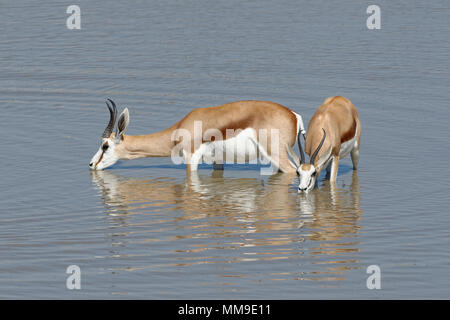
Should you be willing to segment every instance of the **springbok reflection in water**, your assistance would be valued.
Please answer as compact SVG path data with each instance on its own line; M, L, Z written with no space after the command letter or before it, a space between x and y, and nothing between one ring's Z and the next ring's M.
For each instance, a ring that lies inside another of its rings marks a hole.
M115 244L113 252L117 256L149 255L149 251L164 251L166 257L153 265L150 256L143 265L141 260L124 269L131 270L147 268L153 269L211 263L237 263L241 262L296 259L306 266L304 270L299 270L299 263L292 263L293 269L288 272L277 272L274 264L268 271L268 278L335 280L344 279L344 271L357 268L359 247L358 236L360 228L359 221L361 216L359 184L356 174L352 176L351 185L339 188L324 181L321 188L306 194L297 195L296 178L285 174L274 175L267 178L229 178L223 176L223 171L215 171L210 175L199 175L194 172L183 178L129 178L106 171L90 172L95 185L101 190L102 197L113 232L110 237Z

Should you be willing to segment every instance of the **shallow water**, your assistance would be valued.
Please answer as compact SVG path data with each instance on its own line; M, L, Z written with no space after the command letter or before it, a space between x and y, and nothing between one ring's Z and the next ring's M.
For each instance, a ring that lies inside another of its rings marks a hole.
M65 25L67 2L44 3L3 1L0 8L0 107L2 118L0 224L0 298L223 298L292 299L309 298L449 298L449 215L448 126L450 27L450 9L447 2L419 3L378 1L382 11L382 30L369 31L365 26L367 5L346 1L331 8L327 2L269 1L247 2L166 1L162 3L89 1L77 1L81 8L82 30L68 30ZM214 172L210 166L202 166L198 175L186 176L184 167L173 165L168 158L144 159L119 163L104 172L89 172L87 163L98 148L108 117L104 101L108 97L130 110L129 134L143 134L165 129L194 108L247 99L270 100L291 108L308 120L326 97L339 94L348 97L359 110L363 129L359 169L355 174L349 157L341 161L337 185L333 188L325 181L309 195L296 195L297 180L283 175L261 176L258 167L246 165L227 165L224 172ZM66 289L66 267L75 264L81 268L81 290ZM381 290L367 290L367 266L378 265L381 270Z

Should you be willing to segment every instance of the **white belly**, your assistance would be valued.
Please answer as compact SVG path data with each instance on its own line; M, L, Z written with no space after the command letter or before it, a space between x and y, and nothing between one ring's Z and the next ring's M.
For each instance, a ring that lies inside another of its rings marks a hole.
M201 145L198 151L202 154L203 160L206 163L211 164L215 162L224 163L239 163L252 162L257 163L258 151L256 146L251 139L255 141L257 139L255 130L251 128L247 128L234 137L229 139L219 141L207 142Z
M347 156L353 149L353 148L357 147L356 135L356 131L355 130L355 135L352 139L341 144L339 155L340 160L341 159Z

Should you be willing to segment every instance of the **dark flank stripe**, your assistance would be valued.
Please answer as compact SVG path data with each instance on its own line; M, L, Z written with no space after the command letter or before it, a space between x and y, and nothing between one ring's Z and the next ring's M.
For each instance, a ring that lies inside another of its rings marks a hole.
M345 133L342 135L341 139L341 143L343 143L350 140L355 136L356 130L356 122L354 119L352 127Z

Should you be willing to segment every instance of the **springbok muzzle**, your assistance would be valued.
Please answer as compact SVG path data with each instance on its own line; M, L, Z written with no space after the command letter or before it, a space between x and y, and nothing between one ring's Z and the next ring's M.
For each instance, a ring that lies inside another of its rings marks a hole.
M310 158L309 165L305 166L305 170L301 167L306 164L305 155L301 143L301 137L299 132L298 139L298 144L300 155L300 164L297 169L297 174L299 175L300 181L298 189L298 192L308 192L314 187L317 177L318 179L317 169L314 164L317 156L319 152L322 147L326 137L326 132L322 127L323 136L318 146Z

